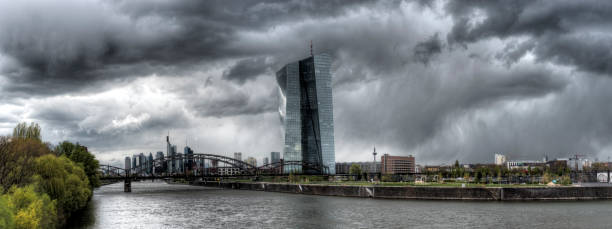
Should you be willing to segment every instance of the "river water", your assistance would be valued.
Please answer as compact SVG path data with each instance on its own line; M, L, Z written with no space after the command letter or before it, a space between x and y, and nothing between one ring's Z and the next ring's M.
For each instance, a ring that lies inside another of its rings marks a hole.
M69 228L275 228L494 228L612 228L612 201L510 202L480 201L436 201L414 200L392 200L304 195L240 190L227 190L185 185L173 185L160 182L132 182L132 193L123 193L123 183L108 185L95 190L93 198L87 209L70 219Z

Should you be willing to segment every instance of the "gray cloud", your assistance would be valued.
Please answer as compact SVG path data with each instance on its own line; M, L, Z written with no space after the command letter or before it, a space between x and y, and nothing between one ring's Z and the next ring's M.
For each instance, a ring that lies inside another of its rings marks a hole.
M436 33L428 39L426 41L420 42L414 47L414 53L413 55L416 60L426 65L428 65L432 58L441 53L443 47L443 43L439 38L439 33Z
M266 63L266 59L262 57L258 57L260 58L255 58L247 59L239 61L233 66L228 70L224 71L223 78L231 81L234 81L240 84L244 84L246 80L252 79L256 77L261 74L268 73L272 74L268 67Z
M30 94L58 94L74 91L98 82L112 79L170 72L176 73L204 62L219 61L229 58L242 57L251 53L227 46L230 42L236 39L235 34L237 30L265 29L281 22L299 21L309 18L320 18L331 17L343 14L348 8L365 4L365 1L352 1L348 3L340 1L303 2L299 1L243 2L228 3L224 1L189 1L177 3L141 1L69 2L55 4L36 0L36 4L17 2L4 5L0 18L0 49L2 53L14 59L18 67L3 70L2 74L13 82L4 87L6 91L26 91ZM36 15L36 19L31 21L31 15Z
M449 1L446 7L447 13L451 14L454 21L453 28L447 36L449 43L465 45L484 39L496 37L504 39L506 38L526 36L527 40L518 45L518 49L509 56L501 55L509 58L510 63L518 59L528 51L532 51L540 61L549 61L559 64L571 66L584 71L607 75L612 75L612 65L606 60L612 57L610 46L612 39L609 29L612 24L612 3L599 1L557 1L553 2L543 1Z
M277 91L274 72L288 62L300 59L309 54L308 42L313 40L315 53L328 52L332 57L337 156L338 160L370 160L370 148L375 144L381 151L397 155L416 154L418 163L437 163L457 159L474 162L488 162L493 152L505 152L512 158L536 159L546 152L552 157L565 157L571 152L587 152L598 156L609 154L612 147L605 139L612 137L609 122L610 77L592 77L611 74L610 3L597 1L512 1L349 1L183 1L179 2L110 0L49 3L42 1L6 3L0 9L0 109L10 110L10 115L0 115L1 128L20 119L42 122L45 137L55 140L71 139L92 146L98 154L112 159L116 154L163 150L163 135L170 129L177 139L192 137L201 151L220 152L242 151L246 153L276 151L282 148L277 113Z

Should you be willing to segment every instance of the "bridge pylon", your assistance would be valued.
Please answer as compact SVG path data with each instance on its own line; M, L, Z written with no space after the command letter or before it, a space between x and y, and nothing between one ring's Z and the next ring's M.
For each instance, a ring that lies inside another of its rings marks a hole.
M131 192L131 180L129 171L126 171L126 173L124 181L124 192Z

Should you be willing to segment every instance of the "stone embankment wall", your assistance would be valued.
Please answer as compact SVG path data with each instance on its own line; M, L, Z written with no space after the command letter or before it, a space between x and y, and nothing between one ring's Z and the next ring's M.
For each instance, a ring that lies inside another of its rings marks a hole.
M256 182L252 183L222 182L200 182L195 185L233 189L264 191L316 195L356 197L407 199L455 200L578 200L601 199L612 199L612 187L526 187L522 188L476 187L463 188L459 187L432 187L404 186L400 187L382 186L353 186L301 184L271 183Z

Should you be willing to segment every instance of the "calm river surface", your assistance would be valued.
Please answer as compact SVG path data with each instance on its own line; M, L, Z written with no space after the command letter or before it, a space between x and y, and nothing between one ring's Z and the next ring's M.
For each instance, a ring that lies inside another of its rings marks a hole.
M519 202L447 201L385 200L361 198L317 196L240 190L225 190L183 185L172 185L160 182L132 182L132 193L124 193L122 183L104 186L96 190L89 207L81 214L72 218L69 228L276 228L475 228L528 228L612 228L612 201Z

